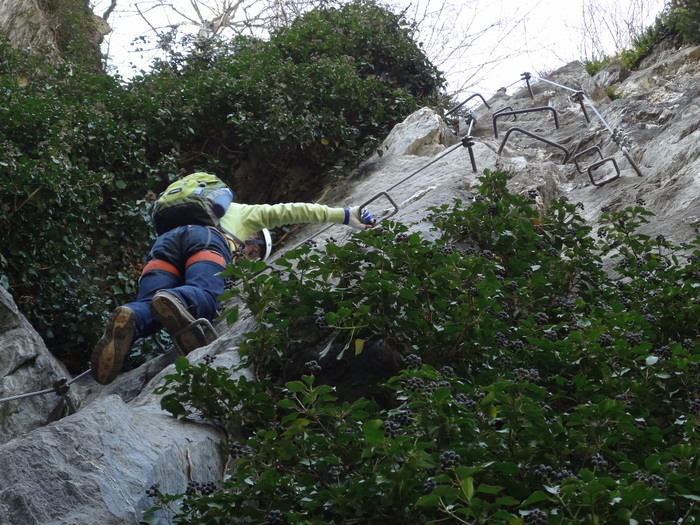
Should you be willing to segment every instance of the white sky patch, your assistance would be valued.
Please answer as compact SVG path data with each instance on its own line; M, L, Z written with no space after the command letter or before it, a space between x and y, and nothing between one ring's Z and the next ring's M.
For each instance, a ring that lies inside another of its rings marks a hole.
M591 31L596 33L607 54L615 54L620 48L609 35L622 25L632 9L636 8L637 23L642 27L649 27L664 7L665 0L597 0L609 13L586 31L582 16L585 0L462 0L453 5L448 0L395 0L390 0L391 5L407 8L407 14L422 23L416 40L424 43L426 51L433 62L447 74L449 92L493 94L498 88L518 84L524 72L540 75L558 68L574 60L591 57ZM190 0L171 0L174 9L153 8L153 2L146 0L120 0L108 21L114 31L104 39L103 50L113 71L128 79L142 70L147 71L154 54L152 47L132 43L139 36L153 36L151 26L162 29L169 24L184 24L187 17L197 21L200 17L192 9ZM93 0L93 11L100 16L110 4L110 0ZM214 16L205 7L207 2L202 0L199 15L206 19ZM182 25L183 30L199 31L195 25ZM460 42L467 42L464 52L458 52ZM149 23L139 14L139 10L148 18ZM434 31L431 27L439 27L442 31ZM244 16L239 10L237 16Z

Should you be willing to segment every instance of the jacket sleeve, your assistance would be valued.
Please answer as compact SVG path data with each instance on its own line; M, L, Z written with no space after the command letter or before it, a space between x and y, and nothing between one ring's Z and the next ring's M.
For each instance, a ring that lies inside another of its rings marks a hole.
M232 203L221 221L222 226L241 239L244 240L253 233L265 228L272 228L289 224L304 223L343 223L345 219L345 208L332 208L321 204L301 203L283 203L272 205L248 205L236 203Z

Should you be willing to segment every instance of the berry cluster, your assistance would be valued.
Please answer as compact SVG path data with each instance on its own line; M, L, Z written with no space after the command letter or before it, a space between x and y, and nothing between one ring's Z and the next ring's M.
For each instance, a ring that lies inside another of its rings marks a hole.
M640 471L636 471L633 475L639 481L657 488L662 488L665 482L663 478L655 474L648 476L644 474L644 473Z
M605 333L600 335L597 340L601 347L609 347L613 342L613 337L609 334Z
M153 484L145 492L147 497L152 498L156 498L158 495L158 486L157 484Z
M476 401L473 400L469 398L465 394L461 393L460 393L455 396L455 402L468 408L471 409L475 408L477 404Z
M591 463L593 467L599 469L597 470L606 471L608 468L608 462L599 454L595 454L591 459Z
M692 414L696 414L700 413L700 399L696 398L691 401L689 411Z
M534 509L528 513L528 514L525 518L525 523L529 524L538 525L546 525L548 521L548 517L547 513L539 509Z
M503 333L499 331L494 334L494 339L497 345L502 348L506 346L508 344L508 340L507 336Z
M311 375L317 375L321 373L322 372L322 368L319 363L315 360L311 360L311 361L306 362L304 366L305 370Z
M438 248L438 253L446 257L450 255L456 251L455 247L452 245L443 245Z
M580 476L576 474L572 471L567 469L563 469L559 471L555 471L551 466L541 464L534 469L534 474L539 477L550 482L554 480L561 481L572 478L580 478Z
M410 377L403 382L403 386L405 390L409 391L418 392L422 391L424 387L424 381L420 378L414 377Z
M385 433L386 437L392 439L396 437L400 432L400 425L396 422L391 420L387 420L382 423L381 428Z
M252 447L248 446L241 445L237 440L229 448L229 455L234 458L237 459L253 454L253 450Z
M512 341L510 341L509 345L510 349L516 352L521 351L525 349L525 344L522 340L518 339Z
M440 461L443 471L448 469L459 465L461 458L457 453L451 450L447 450L440 454Z
M203 358L205 364L210 365L215 361L216 357L215 355L205 355Z
M641 344L642 342L642 334L640 333L632 333L628 334L627 339L628 343L633 346L637 346Z
M559 337L556 331L551 329L549 329L543 331L543 337L548 340L554 342L556 342L559 338Z
M540 378L539 372L535 369L516 368L514 371L517 380L520 381L537 382Z
M398 242L407 242L409 239L409 235L405 233L400 233L395 236L395 241Z
M437 486L437 484L434 480L430 480L423 484L423 494L427 494L431 493Z
M186 488L185 494L188 496L192 496L198 494L205 495L209 495L215 492L217 488L215 483L211 481L202 483L195 481L189 481Z
M539 196L539 193L537 189L529 189L528 192L528 196L529 198L534 199L538 196Z
M537 312L534 316L534 318L535 322L539 325L544 325L549 323L549 317L546 313L542 312Z
M282 525L287 521L283 513L279 510L272 510L268 512L267 519L267 525Z
M444 377L453 377L455 376L455 372L453 368L449 365L445 365L441 367L440 372Z
M420 369L422 365L422 359L418 355L414 354L410 354L403 357L403 364L406 369Z
M390 416L390 420L395 422L401 426L405 427L410 425L413 420L413 416L410 410L404 410L406 409L398 411Z

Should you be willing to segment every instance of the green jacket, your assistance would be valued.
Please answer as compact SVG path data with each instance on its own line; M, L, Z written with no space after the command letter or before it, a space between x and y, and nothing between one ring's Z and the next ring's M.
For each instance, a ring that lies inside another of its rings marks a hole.
M227 211L220 221L222 229L232 234L243 242L252 234L264 228L272 228L288 224L305 223L343 223L345 219L345 213L344 208L332 208L321 204L299 203L283 203L272 205L248 205L233 202L229 207ZM233 239L227 237L232 253L236 253L237 247Z

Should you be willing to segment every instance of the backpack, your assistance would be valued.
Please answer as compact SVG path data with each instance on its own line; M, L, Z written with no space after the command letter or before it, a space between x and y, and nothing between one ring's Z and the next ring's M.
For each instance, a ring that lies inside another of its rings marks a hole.
M152 206L152 220L158 235L180 226L193 224L218 227L220 218L224 215L233 198L233 194L226 184L214 175L202 172L196 172L172 183L159 196Z

